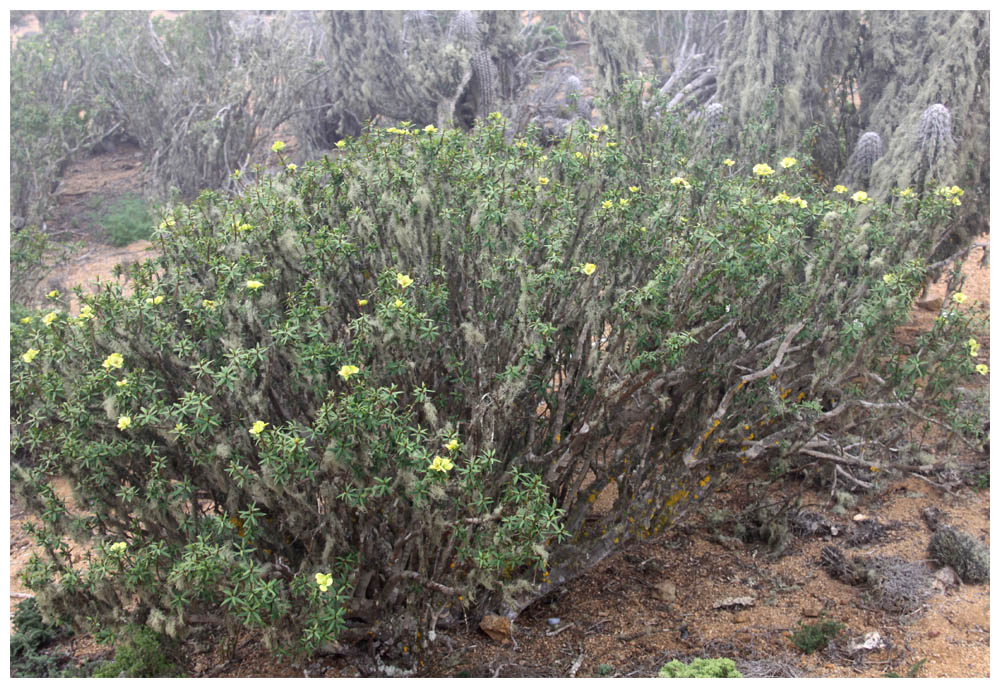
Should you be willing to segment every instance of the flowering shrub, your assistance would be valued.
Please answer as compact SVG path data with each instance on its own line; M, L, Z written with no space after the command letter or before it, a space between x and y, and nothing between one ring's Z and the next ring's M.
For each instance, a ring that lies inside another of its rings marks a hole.
M626 543L660 533L749 462L800 457L868 468L902 460L888 450L892 424L951 397L954 384L975 374L968 344L977 314L948 310L917 350L896 351L891 338L923 284L924 265L955 208L943 195L870 202L862 206L812 184L807 153L797 152L797 164L734 157L688 159L685 138L668 119L646 121L642 147L608 129L578 128L551 150L507 144L504 120L497 114L470 133L413 128L371 129L329 157L265 178L234 199L205 191L195 203L173 209L156 235L162 257L130 268L130 296L115 282L82 299L91 318L54 317L12 324L13 447L36 455L37 467L14 470L16 492L42 518L34 533L46 552L28 567L25 579L49 613L79 624L118 625L138 621L174 636L198 622L253 628L277 646L306 652L362 639L383 656L433 640L435 628L488 609L515 612ZM66 537L91 539L93 551L81 569L71 565ZM55 474L69 477L79 509L69 510L48 482ZM777 192L797 202L771 203Z

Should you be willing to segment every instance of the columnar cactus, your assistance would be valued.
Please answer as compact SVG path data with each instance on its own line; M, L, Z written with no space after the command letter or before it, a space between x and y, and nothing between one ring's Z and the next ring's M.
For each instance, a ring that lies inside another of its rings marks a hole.
M938 103L930 106L923 112L920 120L918 132L918 143L922 156L929 164L933 164L944 154L952 152L956 146L952 135L951 114L945 105Z
M455 15L449 25L447 33L447 38L449 42L455 41L477 45L480 37L479 33L478 19L474 11L464 10L460 10Z
M705 132L713 135L717 134L721 128L723 123L724 106L720 103L714 102L706 105L702 116Z
M472 58L472 67L479 84L479 92L478 115L483 118L495 109L497 91L497 71L492 61L488 50L484 49L476 52Z
M857 181L869 179L873 164L885 154L885 147L880 135L872 130L861 135L856 145L849 164L852 176Z

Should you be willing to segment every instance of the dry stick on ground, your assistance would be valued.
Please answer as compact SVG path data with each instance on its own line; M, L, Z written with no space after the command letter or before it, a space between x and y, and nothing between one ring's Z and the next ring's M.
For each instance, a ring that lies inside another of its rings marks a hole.
M575 678L576 675L579 669L582 664L585 654L585 653L581 648L580 654L574 662L568 674L568 678Z

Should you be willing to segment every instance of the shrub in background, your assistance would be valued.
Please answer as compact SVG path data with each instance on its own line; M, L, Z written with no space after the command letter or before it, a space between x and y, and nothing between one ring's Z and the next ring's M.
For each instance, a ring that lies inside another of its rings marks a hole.
M647 120L634 141L580 125L550 151L520 139L507 143L504 118L495 114L469 134L408 126L369 130L329 158L287 169L230 199L209 192L167 214L156 236L163 256L130 269L132 293L107 282L75 318L56 308L11 330L12 446L37 455L37 467L13 469L13 488L41 520L34 533L45 552L24 573L47 613L85 627L143 623L172 637L203 623L259 631L270 644L306 653L364 640L376 656L409 657L441 627L487 609L516 612L627 543L662 532L749 462L778 458L832 459L864 471L904 460L886 450L915 413L926 414L975 368L965 344L976 319L948 309L919 351L897 351L891 337L923 283L922 260L945 230L952 206L942 194L877 201L862 224L854 221L866 198L817 189L788 151L763 159L687 159L688 137L668 117ZM92 553L82 570L70 565L66 537L91 540ZM48 483L50 475L67 475L80 510L70 511ZM616 107L637 107L638 88L630 89Z
M102 228L107 234L109 243L114 246L120 247L141 239L148 239L156 225L152 208L147 200L137 194L125 194L112 201L107 201L102 197L98 196L91 199L93 209L90 214L90 221Z
M251 160L262 160L264 138L301 107L300 100L323 69L306 55L288 13L268 17L259 12L231 11L189 11L173 19L151 18L148 11L111 11L89 14L84 30L91 39L101 38L90 56L102 68L93 75L92 86L131 136L136 138L143 152L146 169L162 193L173 187L185 198L192 198L203 188L236 188L233 170L251 167Z
M43 33L19 37L10 54L10 213L17 231L23 226L39 226L44 219L60 176L74 154L87 150L115 127L106 115L99 96L93 92L89 81L96 64L88 53L88 44L75 30L76 23L71 16L57 16L45 23Z

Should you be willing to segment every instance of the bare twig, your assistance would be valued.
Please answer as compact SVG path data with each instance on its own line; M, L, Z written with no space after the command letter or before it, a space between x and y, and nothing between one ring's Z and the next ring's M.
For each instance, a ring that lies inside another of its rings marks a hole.
M570 628L575 626L575 623L571 622L567 624L556 629L552 631L546 632L545 636L555 636Z

